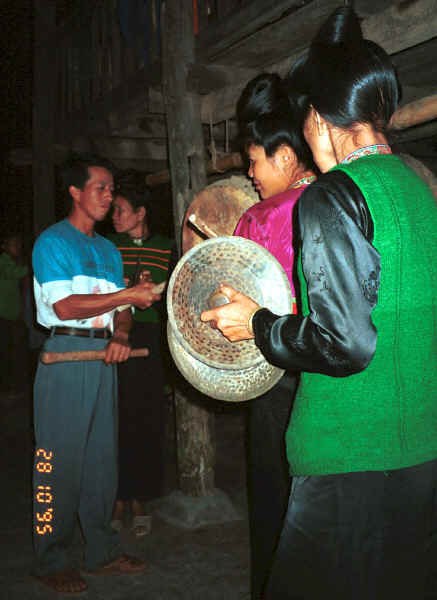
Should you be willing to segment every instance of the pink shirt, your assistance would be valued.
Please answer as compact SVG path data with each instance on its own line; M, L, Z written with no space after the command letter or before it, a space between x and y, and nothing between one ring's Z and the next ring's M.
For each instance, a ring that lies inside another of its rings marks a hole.
M307 185L301 185L296 190L292 188L253 205L242 215L233 234L256 242L268 250L279 262L285 271L289 281L293 297L295 299L295 290L292 277L293 271L294 253L292 241L293 231L292 223L294 206ZM296 313L296 304L294 304L293 313Z

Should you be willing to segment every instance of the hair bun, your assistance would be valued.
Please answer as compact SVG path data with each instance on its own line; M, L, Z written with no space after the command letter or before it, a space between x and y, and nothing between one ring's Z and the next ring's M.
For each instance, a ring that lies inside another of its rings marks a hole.
M263 73L253 79L247 84L242 93L237 104L237 117L240 127L255 121L263 116L276 113L287 108L288 98L281 78L278 74L272 73Z
M355 44L363 39L362 31L359 19L352 7L341 7L336 9L324 23L321 27L318 33L314 39L312 45L336 45L341 44L348 45Z

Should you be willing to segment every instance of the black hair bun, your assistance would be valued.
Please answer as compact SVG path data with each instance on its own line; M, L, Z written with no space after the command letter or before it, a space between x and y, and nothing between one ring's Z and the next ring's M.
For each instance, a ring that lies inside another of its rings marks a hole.
M350 7L340 7L334 11L328 19L324 22L314 40L312 45L336 45L340 44L347 45L351 45L359 43L363 38L360 22L354 10Z
M240 127L244 127L244 125L255 121L264 115L273 114L289 109L287 94L284 88L282 80L278 74L272 73L263 73L250 81L244 89L237 103L237 119Z

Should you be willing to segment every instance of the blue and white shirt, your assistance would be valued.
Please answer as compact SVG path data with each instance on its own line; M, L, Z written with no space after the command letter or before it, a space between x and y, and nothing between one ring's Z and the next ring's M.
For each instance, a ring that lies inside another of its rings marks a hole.
M38 323L47 328L55 326L65 326L83 328L101 328L108 327L112 329L114 310L98 316L82 319L60 320L53 308L54 303L73 294L102 294L116 292L124 288L122 263L120 254L113 243L96 233L91 238L74 227L69 220L65 219L48 228L38 237L33 250L34 290Z

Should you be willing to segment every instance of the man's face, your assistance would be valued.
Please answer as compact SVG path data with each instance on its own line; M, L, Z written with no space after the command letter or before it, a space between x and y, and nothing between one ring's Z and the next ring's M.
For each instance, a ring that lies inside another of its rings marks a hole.
M82 190L72 186L72 195L74 199L74 208L75 212L79 212L84 216L95 222L103 221L111 205L112 201L114 186L113 175L106 169L102 167L88 167L89 177Z

